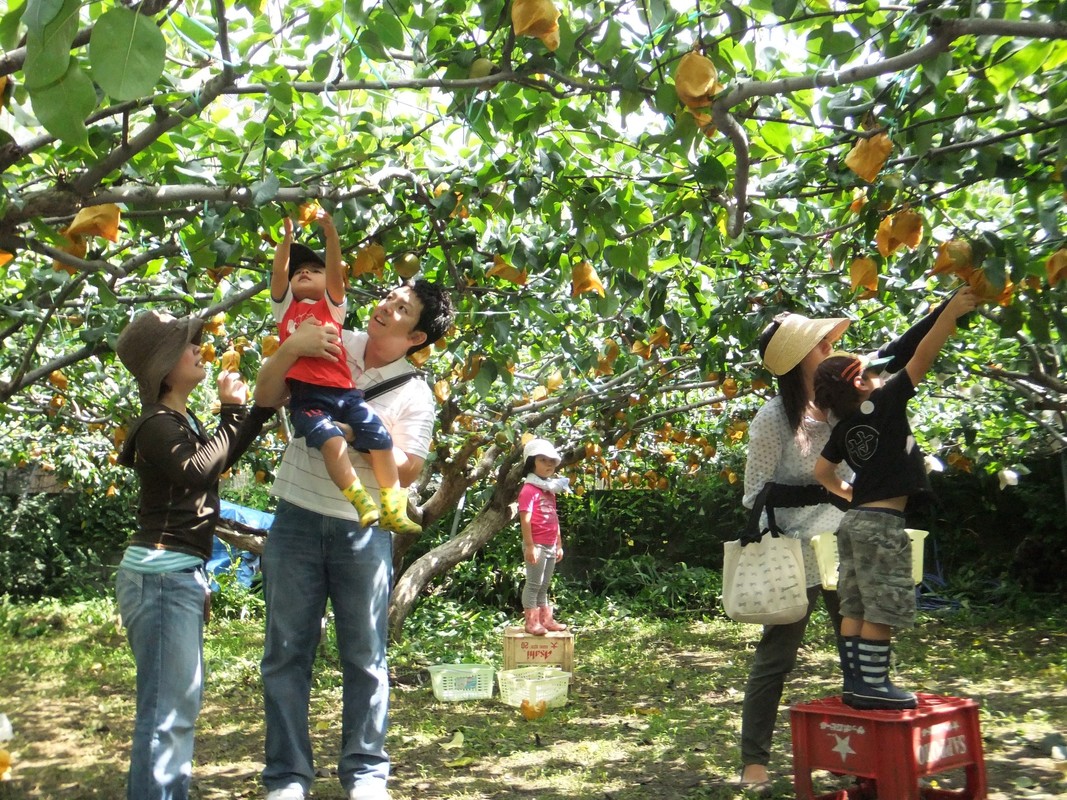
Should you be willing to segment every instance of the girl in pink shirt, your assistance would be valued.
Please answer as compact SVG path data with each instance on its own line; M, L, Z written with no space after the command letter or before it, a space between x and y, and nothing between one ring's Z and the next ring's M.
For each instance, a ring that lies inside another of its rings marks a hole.
M534 635L543 635L549 631L563 631L568 627L553 620L553 610L548 601L548 588L557 562L564 558L556 502L556 494L570 491L568 478L554 475L561 460L559 453L549 441L542 439L532 439L524 446L524 483L519 493L518 504L526 572L526 580L522 595L525 619L525 632Z

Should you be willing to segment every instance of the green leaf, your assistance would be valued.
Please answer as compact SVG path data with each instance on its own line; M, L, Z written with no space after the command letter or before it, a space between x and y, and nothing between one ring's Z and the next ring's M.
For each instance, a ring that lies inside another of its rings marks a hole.
M613 18L607 22L606 29L603 38L596 48L596 54L601 63L612 63L622 47L622 42L621 29L617 21Z
M937 128L932 124L918 125L909 131L911 139L913 152L920 155L928 152L933 147L933 138ZM914 124L921 121L930 119L930 115L925 112L920 112L912 118L911 123Z
M1031 333L1037 341L1049 341L1051 334L1051 328L1049 319L1042 308L1038 305L1034 305L1029 309L1030 313L1029 319L1027 324Z
M80 8L80 0L65 0L57 13L53 15L38 12L34 20L33 9L28 9L28 31L26 47L26 58L23 68L27 89L32 90L46 86L65 77L71 60L71 47L78 30L78 12ZM50 20L46 23L39 22L46 17Z
M799 0L772 0L772 8L775 14L780 18L784 20L792 17Z
M24 4L16 0L9 8L8 12L0 17L0 49L9 50L13 49L17 46L19 35L19 27L22 22L25 9Z
M362 26L366 24L367 20L367 4L358 0L344 0L344 11L347 17L358 26Z
M332 73L334 63L335 63L333 55L328 51L324 51L317 54L314 58L309 72L311 77L314 81L321 82L327 81Z
M375 30L368 27L361 32L359 39L359 44L366 56L373 60L385 60L386 56L381 39Z
M994 90L999 95L1003 95L1015 85L1018 76L1013 67L1009 64L1001 63L992 66L985 71L985 76Z
M65 75L59 80L43 88L30 92L32 108L39 121L51 134L71 144L88 147L88 136L84 121L97 105L97 95L91 80L82 70L76 61L71 61Z
M482 364L481 368L472 381L478 393L484 396L489 392L499 373L496 363L491 359L486 359Z
M1006 63L1013 67L1019 79L1033 75L1043 68L1051 67L1055 68L1055 63L1048 63L1058 51L1059 58L1063 58L1063 44L1046 40L1026 44L1011 56Z
M643 106L644 96L638 92L634 91L628 91L622 90L619 102L619 110L625 116L638 110Z
M569 18L565 15L559 18L558 23L560 40L560 44L555 52L555 56L561 65L566 65L571 63L574 51L575 39L575 33L570 24Z
M678 96L675 87L672 83L663 82L656 88L655 101L655 106L656 110L665 115L671 114L678 108L679 102Z
M333 27L333 15L329 13L328 9L319 7L310 10L307 17L306 28L309 44L319 45L327 36L332 35Z
M263 180L253 184L251 188L253 196L252 201L254 205L261 206L273 200L277 195L280 185L279 178L273 174Z
M839 64L846 63L852 55L856 47L856 41L854 36L847 32L843 31L835 31L827 43L832 59L835 64Z
M706 156L700 160L693 176L702 184L718 188L725 187L729 181L729 177L727 171L718 158L714 156Z
M46 26L56 18L64 4L64 0L29 0L23 16L23 20L31 34L40 34Z
M385 46L400 50L404 48L406 44L404 29L399 20L391 10L383 10L374 15L371 25Z
M166 42L161 32L149 17L123 7L116 7L105 13L96 23L90 38L89 55L94 80L112 98L118 100L136 99L150 94L163 72L166 49Z
M953 57L951 53L943 53L933 58L923 62L920 67L924 76L928 79L933 86L938 86L945 78L953 64Z
M168 22L181 36L190 40L197 46L205 50L209 50L216 44L218 33L215 27L193 17L187 16L179 12L174 12L168 18Z
M106 307L112 307L118 304L118 299L109 283L106 276L100 273L95 273L90 280L97 291L100 302Z
M790 154L793 149L793 128L782 122L767 122L760 127L760 135L767 146L779 154Z

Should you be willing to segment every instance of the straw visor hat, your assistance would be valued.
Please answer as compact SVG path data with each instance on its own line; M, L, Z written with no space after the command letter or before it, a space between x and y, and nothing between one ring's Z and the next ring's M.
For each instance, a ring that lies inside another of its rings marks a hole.
M120 360L136 380L142 404L146 406L158 402L162 383L169 372L175 367L187 346L198 340L204 323L203 319L193 316L176 318L169 314L151 311L138 315L120 334L115 349Z
M795 367L825 338L829 337L831 342L836 341L849 326L851 320L844 318L811 319L799 314L788 314L781 322L767 346L763 358L764 365L774 374L779 376L787 373Z

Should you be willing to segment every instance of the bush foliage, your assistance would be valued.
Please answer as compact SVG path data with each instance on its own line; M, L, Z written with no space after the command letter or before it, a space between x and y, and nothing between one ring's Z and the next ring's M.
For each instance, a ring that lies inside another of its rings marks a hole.
M584 590L629 600L650 614L681 613L713 608L718 595L723 543L739 534L748 513L741 505L741 485L716 476L698 476L668 491L598 490L562 497L559 507L566 554L558 569L557 592ZM925 570L944 580L966 576L987 588L1004 576L1030 592L1067 591L1067 580L1059 566L1067 556L1067 518L1056 457L1029 463L1029 474L1016 486L1000 488L994 476L957 474L932 477L938 501L908 519L911 526L929 530ZM79 597L110 591L110 575L135 521L135 486L121 485L112 493L101 492L0 496L0 585L12 598ZM443 600L464 603L471 600L506 613L517 613L524 575L518 526L515 522L469 560L461 563L428 590ZM428 530L407 557L413 560L452 536L452 514ZM271 507L263 485L250 483L228 499L259 508Z

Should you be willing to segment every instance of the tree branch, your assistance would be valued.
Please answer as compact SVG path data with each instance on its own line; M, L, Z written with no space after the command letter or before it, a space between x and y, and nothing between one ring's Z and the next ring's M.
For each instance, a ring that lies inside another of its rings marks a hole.
M76 363L93 356L108 352L111 347L104 341L88 344L75 351L69 352L55 358L33 370L27 371L18 375L11 381L0 381L0 402L5 402L23 389L45 378L54 371Z
M234 77L232 68L227 65L220 74L209 80L202 90L194 95L175 112L167 115L150 124L128 143L117 148L91 168L80 175L72 183L73 192L81 196L88 196L103 180L107 176L154 143L165 133L177 127L187 120L196 116L221 93L224 88L232 83Z
M718 128L726 134L734 148L737 160L733 198L728 207L729 217L728 234L735 239L743 231L747 206L747 192L750 164L747 136L732 114L731 110L752 98L847 85L883 75L904 71L946 52L955 40L964 36L1011 36L1034 39L1067 39L1067 23L1053 23L976 19L940 21L933 19L930 24L933 34L931 40L909 52L882 60L833 72L818 72L814 74L774 80L743 82L715 97L712 107L712 115Z

